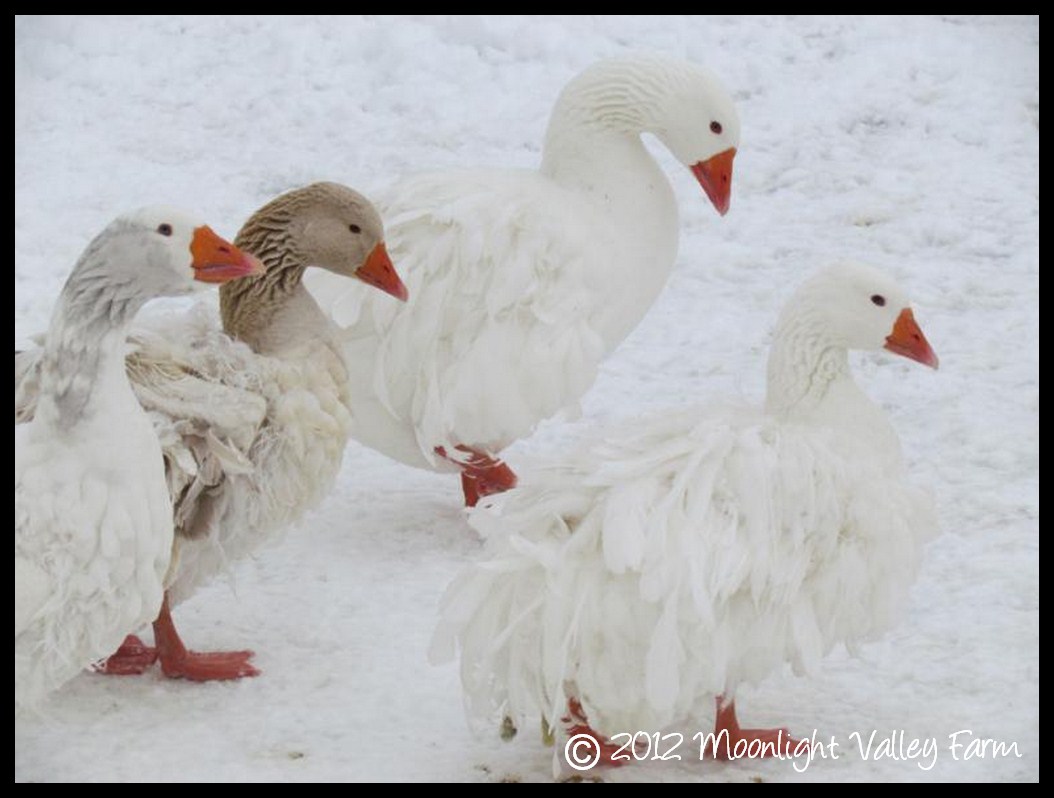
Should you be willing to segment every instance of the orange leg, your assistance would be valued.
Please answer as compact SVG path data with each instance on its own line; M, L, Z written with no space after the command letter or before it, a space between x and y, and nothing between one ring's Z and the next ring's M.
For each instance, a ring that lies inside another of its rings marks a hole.
M568 715L560 718L566 724L566 732L569 738L582 734L590 735L596 743L599 754L598 765L613 767L619 767L627 764L633 759L621 758L617 760L612 758L623 746L616 745L590 727L583 709L579 700L571 696L568 700Z
M135 635L128 636L117 652L96 668L98 672L110 675L127 675L140 674L160 658L162 671L167 678L184 678L195 681L229 680L260 675L260 671L247 661L254 655L253 651L214 652L202 653L189 651L182 642L174 626L166 593L158 618L153 623L156 647L148 647Z
M461 475L461 481L465 503L465 507L475 507L481 497L478 487L476 479L468 474L464 470Z
M255 654L250 650L226 652L212 652L202 653L189 651L182 642L172 620L166 593L159 616L153 623L154 634L163 673L170 678L185 678L196 681L226 680L257 676L261 672L247 661Z
M104 662L93 667L94 671L108 675L140 675L158 659L158 652L156 648L145 645L140 638L134 635L128 635L115 653Z
M462 485L466 506L475 507L480 498L508 490L516 486L517 477L504 461L468 446L458 445L457 450L465 455L460 457L448 456L444 447L435 447L436 454L455 464L461 469Z
M734 700L725 704L722 695L716 698L716 713L714 734L717 741L716 752L709 744L705 750L711 756L718 759L727 760L733 758L762 758L776 756L780 751L785 756L791 756L799 741L791 737L788 728L768 729L744 729L740 727L735 713Z

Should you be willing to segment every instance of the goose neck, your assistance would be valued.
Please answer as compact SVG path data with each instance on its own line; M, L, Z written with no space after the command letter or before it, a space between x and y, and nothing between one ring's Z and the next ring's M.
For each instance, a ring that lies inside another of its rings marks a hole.
M41 365L40 403L36 417L44 424L61 429L69 429L91 414L94 400L99 396L114 392L131 394L125 374L125 340L129 324L146 300L129 284L114 284L112 276L102 270L79 265L67 282L59 298L48 332Z
M252 229L244 228L235 241L236 246L255 255L264 263L265 272L258 276L225 283L220 289L220 309L224 330L231 336L248 344L257 352L266 353L274 346L276 329L287 316L311 317L313 313L321 316L321 312L302 286L302 278L306 267L298 253L288 229L283 226L271 227L258 222Z
M818 412L832 395L834 386L854 386L849 368L847 350L829 339L822 331L822 326L807 314L800 314L781 323L775 332L768 362L766 408L768 412L785 417L807 416Z

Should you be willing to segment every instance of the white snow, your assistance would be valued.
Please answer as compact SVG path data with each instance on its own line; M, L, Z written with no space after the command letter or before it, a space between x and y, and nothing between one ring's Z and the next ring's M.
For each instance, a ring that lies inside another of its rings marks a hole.
M282 191L318 179L337 180L368 193L398 174L442 165L535 165L550 105L573 73L600 57L636 50L685 56L714 68L735 96L744 125L729 215L719 219L688 172L659 152L682 206L682 247L675 275L646 320L606 364L576 423L552 422L507 454L514 469L530 453L553 454L589 422L712 397L761 398L767 338L784 297L817 264L844 257L870 262L895 274L914 296L917 317L942 361L938 373L886 355L853 358L861 383L892 413L917 483L933 487L945 534L930 546L906 621L884 641L828 659L812 679L784 675L738 697L741 720L837 740L839 759L818 759L801 775L787 761L659 762L598 774L606 780L796 781L801 780L1038 780L1038 18L395 18L172 18L15 18L15 343L45 328L54 297L85 243L120 211L146 204L184 205L230 236L251 211ZM425 655L442 589L479 546L462 518L457 478L411 470L352 443L335 493L279 546L235 569L237 593L217 583L177 609L176 622L192 648L256 648L261 678L203 686L148 676L120 678L83 675L54 696L44 717L16 719L15 780L547 780L553 755L531 728L507 744L494 733L474 738L464 720L455 666L430 667ZM860 756L853 734L937 739L936 764ZM962 729L1017 745L1020 756L955 759L948 736Z

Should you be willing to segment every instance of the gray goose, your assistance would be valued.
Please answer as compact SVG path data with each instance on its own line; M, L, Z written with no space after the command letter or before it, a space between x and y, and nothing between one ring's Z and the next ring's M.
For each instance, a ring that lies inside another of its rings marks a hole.
M263 271L261 264L183 213L163 208L149 208L118 217L91 242L71 273L58 300L36 369L38 397L33 421L15 427L15 666L16 708L32 707L91 663L111 652L126 634L155 617L160 608L173 540L172 504L168 494L158 438L130 389L124 366L125 334L135 314L152 297L187 294L197 281L215 283Z

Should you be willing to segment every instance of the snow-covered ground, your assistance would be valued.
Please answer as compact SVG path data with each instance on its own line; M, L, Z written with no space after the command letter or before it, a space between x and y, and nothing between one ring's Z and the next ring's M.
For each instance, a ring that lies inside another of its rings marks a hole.
M942 361L938 373L886 355L853 358L861 383L893 414L915 478L938 496L944 535L931 545L904 624L857 656L833 655L811 679L782 675L738 697L743 721L837 738L839 759L815 761L800 775L786 761L654 763L603 774L605 780L1038 780L1038 18L184 18L15 18L15 346L43 328L60 285L86 242L122 209L160 202L195 209L222 234L233 235L250 212L279 192L318 179L339 180L368 193L401 173L443 165L535 165L550 105L569 76L600 57L638 49L684 56L713 67L736 97L744 126L730 214L719 219L688 172L660 152L682 206L682 249L673 280L643 323L606 364L576 423L551 423L507 454L514 467L529 453L553 454L590 421L715 396L761 398L768 335L784 296L815 265L845 257L869 261L898 275L915 298L917 317ZM455 666L431 667L425 657L438 597L479 544L463 521L456 478L411 470L352 443L334 494L278 547L236 568L236 590L216 583L177 609L177 623L192 647L255 647L262 677L237 683L197 685L148 676L122 679L83 675L53 697L45 718L16 720L15 780L537 780L550 778L551 751L529 730L510 743L471 735L464 720ZM936 764L860 756L851 733L937 740ZM1017 745L1020 756L955 759L948 735L960 730Z

